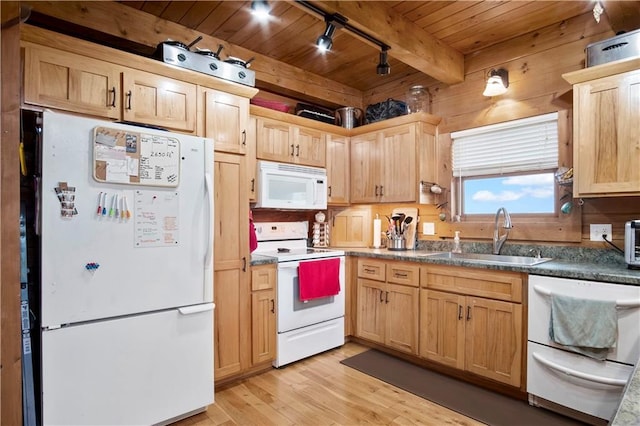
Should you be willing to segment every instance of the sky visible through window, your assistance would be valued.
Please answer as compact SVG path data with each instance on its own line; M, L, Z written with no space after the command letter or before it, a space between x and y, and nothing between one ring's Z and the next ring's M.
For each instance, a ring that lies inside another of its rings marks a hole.
M463 204L464 214L494 214L500 207L504 207L511 213L554 213L554 173L540 173L526 175L493 177L489 178L467 178L463 180Z

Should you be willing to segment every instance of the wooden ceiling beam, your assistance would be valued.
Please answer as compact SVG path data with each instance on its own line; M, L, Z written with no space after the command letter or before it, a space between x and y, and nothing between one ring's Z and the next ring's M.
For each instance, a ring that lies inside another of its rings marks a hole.
M393 10L385 7L382 2L352 1L316 1L312 3L328 13L338 13L348 18L348 23L379 40L390 47L389 55L419 71L447 84L454 84L464 81L464 57L460 52L437 39L412 22Z
M256 86L273 90L282 89L281 93L285 93L289 96L310 102L314 101L325 105L342 106L346 105L362 107L362 92L356 89L276 60L203 33L196 31L136 9L115 2L57 1L23 1L35 12L112 36L128 40L145 46L154 47L159 43L167 39L189 42L202 35L201 46L216 46L221 43L229 55L240 58L256 57L250 68L256 72Z

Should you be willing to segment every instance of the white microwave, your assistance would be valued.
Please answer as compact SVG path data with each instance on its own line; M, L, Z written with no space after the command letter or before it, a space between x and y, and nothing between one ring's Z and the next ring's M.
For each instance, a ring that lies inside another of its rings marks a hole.
M327 178L326 169L292 164L263 161L257 161L258 170L256 207L261 208L292 209L316 209L323 210L327 208Z

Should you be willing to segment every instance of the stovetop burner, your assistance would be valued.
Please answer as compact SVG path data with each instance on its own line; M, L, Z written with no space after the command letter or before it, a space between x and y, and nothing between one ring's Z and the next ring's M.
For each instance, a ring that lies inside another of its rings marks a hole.
M255 86L255 72L242 66L223 61L216 57L216 53L206 49L199 49L196 53L183 48L165 43L158 46L154 56L163 62L209 75L234 82L253 87Z

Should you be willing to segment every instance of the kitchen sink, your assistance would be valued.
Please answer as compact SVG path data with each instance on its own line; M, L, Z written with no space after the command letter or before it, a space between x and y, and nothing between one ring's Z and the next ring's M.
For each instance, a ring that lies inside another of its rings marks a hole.
M455 259L472 261L482 263L526 266L532 266L552 260L552 258L542 258L523 256L501 255L490 254L472 253L435 252L427 252L419 254L420 256L438 259Z

